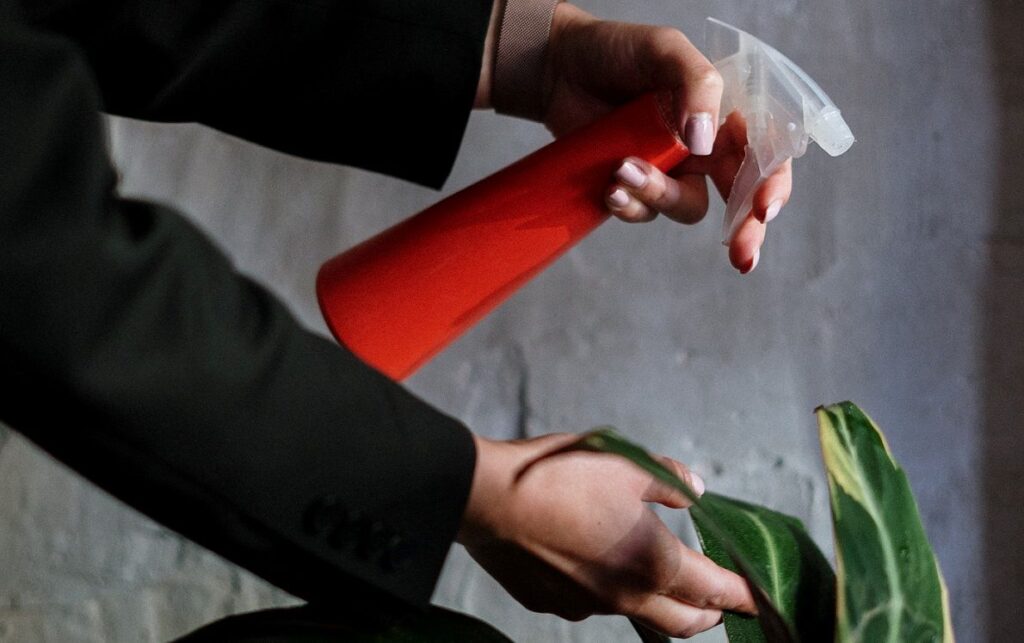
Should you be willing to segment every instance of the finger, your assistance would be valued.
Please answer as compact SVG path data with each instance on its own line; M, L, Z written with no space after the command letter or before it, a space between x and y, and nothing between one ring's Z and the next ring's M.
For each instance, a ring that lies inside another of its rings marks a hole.
M708 211L709 197L707 180L705 176L700 174L683 174L671 179L678 182L680 197L678 205L665 213L668 217L680 223L687 224L696 224L703 220Z
M700 608L705 608L735 611L756 614L756 606L748 584L741 576L719 566L706 556L688 547L680 542L678 546L680 553L680 561L678 571L667 589L667 593L675 598Z
M683 480L698 497L702 496L706 489L706 485L703 479L684 464L674 459L662 455L662 461L679 477Z
M638 223L650 221L657 217L658 211L650 208L633 196L625 189L617 184L613 184L606 193L605 203L610 212L619 219L629 223Z
M790 197L792 188L792 161L788 160L768 177L755 193L753 205L754 217L764 223L768 223L777 216Z
M652 61L654 81L658 87L674 87L675 106L684 143L693 155L704 156L712 153L718 121L723 87L723 79L709 60L677 29L661 28L653 31L648 42L648 56L641 58Z
M738 112L732 112L718 131L714 145L713 154L709 157L689 156L678 168L681 173L708 174L723 199L728 199L736 175L744 158L746 139L745 121Z
M741 224L729 245L729 258L732 265L743 274L748 274L756 268L760 259L760 249L764 242L766 231L766 225L755 218L752 210Z
M690 499L677 489L653 478L650 484L641 497L644 502L656 502L672 508L681 509L691 505ZM703 495L705 488L705 483L698 475L694 473L685 465L673 459L662 456L657 459L691 488L697 496Z
M649 627L671 637L688 638L714 627L721 621L722 615L720 610L699 608L663 595L654 594L629 616Z
M646 207L648 211L659 212L678 222L689 224L699 222L707 212L708 202L707 186L704 177L699 175L689 175L676 179L666 175L647 161L636 157L628 157L617 169L614 175L615 186L620 188Z

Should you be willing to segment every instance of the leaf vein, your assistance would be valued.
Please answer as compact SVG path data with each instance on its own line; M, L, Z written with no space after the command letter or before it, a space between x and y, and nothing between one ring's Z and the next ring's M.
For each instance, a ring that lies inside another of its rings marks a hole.
M780 574L778 558L776 547L777 543L770 531L758 515L745 509L744 512L754 524L764 538L769 559L768 563L770 567L769 572L771 577L772 591L772 595L775 600L781 602L782 590L782 580Z
M896 624L904 607L903 593L894 547L889 534L883 512L881 512L869 487L861 484L860 495L863 501L862 505L876 525L880 544L885 561L885 567L891 590L890 599L869 611L869 613L883 606L887 607L892 623ZM851 463L859 473L857 480L868 480L868 474L857 449L853 447L852 438L845 414L838 414L839 428L845 433L846 441L850 446L848 450L851 457ZM894 627L890 629L888 640L894 643L898 643L898 628Z

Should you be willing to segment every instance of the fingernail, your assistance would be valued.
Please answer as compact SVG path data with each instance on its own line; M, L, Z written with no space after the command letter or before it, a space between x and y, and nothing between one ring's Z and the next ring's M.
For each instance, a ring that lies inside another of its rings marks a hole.
M646 183L647 179L646 174L635 164L629 161L624 161L615 174L618 180L627 186L637 188L641 187Z
M781 199L777 199L769 205L765 212L764 223L768 223L778 216L781 210L783 204Z
M711 113L701 112L691 115L688 119L685 127L684 142L692 155L705 156L711 154L714 141L714 128Z
M629 197L627 193L620 188L617 188L609 194L607 198L607 201L609 205L615 208L624 208L629 202Z
M759 262L760 253L760 249L757 249L749 263L748 267L740 271L741 274L747 274L753 271L757 266Z
M690 480L690 485L692 489L697 496L703 495L706 489L705 483L701 477L691 471L689 474Z

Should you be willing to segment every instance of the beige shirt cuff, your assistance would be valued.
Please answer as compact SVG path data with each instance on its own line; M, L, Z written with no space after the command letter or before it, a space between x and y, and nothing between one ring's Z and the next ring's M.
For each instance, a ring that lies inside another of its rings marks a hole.
M491 94L492 104L497 112L538 121L543 119L543 83L545 56L555 7L562 0L505 0L501 18L494 68Z

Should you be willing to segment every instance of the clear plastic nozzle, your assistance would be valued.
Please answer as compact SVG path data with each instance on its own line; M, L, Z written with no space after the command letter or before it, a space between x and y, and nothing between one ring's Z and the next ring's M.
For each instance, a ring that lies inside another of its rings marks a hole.
M723 231L723 243L729 243L752 206L754 194L763 181L788 159L803 156L810 140L816 141L830 156L838 156L850 148L855 139L836 106L813 79L786 57L750 34L710 17L707 24L707 55L723 77L724 85L721 116L738 110L746 120L748 141L743 162L737 174L727 203Z

